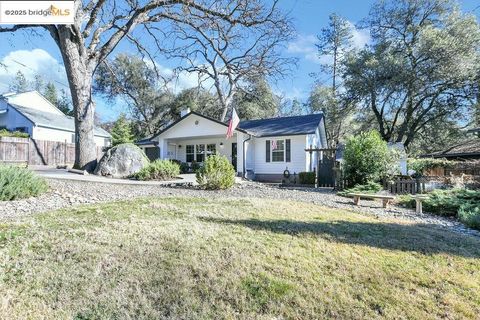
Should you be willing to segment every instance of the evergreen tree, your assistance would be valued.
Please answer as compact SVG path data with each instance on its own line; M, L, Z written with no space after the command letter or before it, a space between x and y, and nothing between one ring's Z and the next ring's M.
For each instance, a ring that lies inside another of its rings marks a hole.
M111 134L112 136L112 144L113 146L118 145L124 143L129 143L133 142L134 136L133 136L131 127L130 123L127 119L125 114L122 113L119 117L115 122L112 128Z
M73 109L70 97L65 89L62 89L61 92L60 98L58 99L57 106L63 113L69 116L73 116Z
M32 85L33 90L37 90L36 91L41 93L43 90L44 86L44 82L42 76L38 75L35 75Z
M55 86L52 82L50 82L46 85L45 89L44 94L43 92L44 97L54 105L58 107L58 97L57 90Z
M20 71L19 70L16 74L14 81L10 86L10 90L19 93L28 91L28 84L24 74Z

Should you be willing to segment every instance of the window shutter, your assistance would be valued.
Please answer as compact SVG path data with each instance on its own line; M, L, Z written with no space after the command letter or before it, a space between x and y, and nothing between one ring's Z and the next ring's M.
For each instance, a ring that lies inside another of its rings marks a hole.
M266 162L270 162L270 140L266 140Z
M286 143L285 141L286 147L286 154L285 156L286 162L291 162L291 141L290 139L286 139Z

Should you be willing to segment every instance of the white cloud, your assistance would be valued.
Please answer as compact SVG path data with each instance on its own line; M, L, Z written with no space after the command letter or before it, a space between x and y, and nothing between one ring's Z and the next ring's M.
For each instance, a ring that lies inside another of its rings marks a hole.
M313 35L298 35L297 39L289 43L287 48L287 52L294 54L302 54L306 60L316 63L321 63L317 48L315 45L319 40Z
M64 89L69 89L62 84L68 84L64 67L60 62L50 55L47 51L40 49L34 49L32 50L16 50L3 57L0 61L5 67L0 67L0 91L8 91L8 87L15 77L16 73L20 71L24 74L27 80L32 81L36 75L42 76L45 82L54 82L57 87Z
M356 27L352 22L348 21L348 23L351 29L352 33L352 43L354 48L359 49L363 48L364 47L369 43L371 39L368 30L364 30L356 28Z
M289 43L287 48L287 52L294 54L298 54L302 55L304 59L314 63L321 64L328 64L332 62L332 57L328 55L318 56L318 49L315 44L318 44L318 40L316 36L311 34L305 35L300 34L294 41ZM355 25L351 22L347 21L352 33L352 46L356 49L361 49L370 42L370 34L365 30L357 29Z

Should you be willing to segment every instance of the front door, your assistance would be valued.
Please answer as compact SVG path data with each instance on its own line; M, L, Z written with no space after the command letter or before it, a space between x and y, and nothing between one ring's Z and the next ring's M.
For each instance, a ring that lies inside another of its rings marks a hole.
M232 164L235 170L236 172L237 170L237 143L232 143Z

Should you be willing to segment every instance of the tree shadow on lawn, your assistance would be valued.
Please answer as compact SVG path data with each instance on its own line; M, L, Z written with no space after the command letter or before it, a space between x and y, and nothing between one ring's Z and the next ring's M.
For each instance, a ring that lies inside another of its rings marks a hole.
M442 228L432 224L407 224L385 223L354 222L341 220L324 222L318 221L309 222L290 220L267 220L247 219L239 220L208 217L200 217L202 221L213 223L240 225L256 230L263 230L276 233L295 236L308 235L316 235L330 237L339 242L351 244L355 244L384 249L416 252L426 255L442 253L470 258L480 258L480 240L472 236L462 235Z

